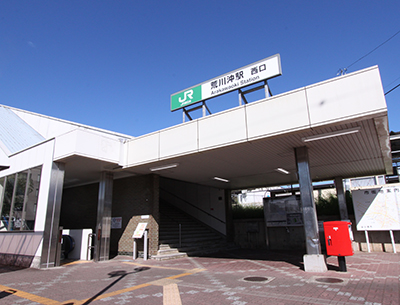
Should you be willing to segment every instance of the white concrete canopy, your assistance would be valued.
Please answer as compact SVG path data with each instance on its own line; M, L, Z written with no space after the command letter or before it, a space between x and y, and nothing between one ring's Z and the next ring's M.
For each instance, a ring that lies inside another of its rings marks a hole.
M295 147L308 146L311 176L313 181L328 180L338 177L345 178L392 173L392 165L386 104L378 66L359 71L211 115L136 138L125 135L11 108L21 118L47 140L57 139L52 160L65 163L65 187L98 182L102 171L113 171L115 179L128 176L155 173L161 176L219 188L234 189L291 184L298 184L294 151ZM304 142L305 138L317 135L332 136L324 139ZM164 165L176 167L157 171L150 170ZM331 134L339 131L355 132L339 136ZM278 173L277 168L288 170L288 174ZM10 159L4 158L1 165L8 165ZM213 177L223 178L230 182L223 182ZM11 169L2 171L4 175L8 174Z
M344 178L392 173L392 165L386 104L378 68L376 66L319 83L185 123L128 141L127 146L126 158L121 164L125 170L138 175L154 173L166 177L215 187L233 189L290 184L297 184L294 147L308 146L312 181L329 180L339 176ZM156 172L150 169L171 165L176 166ZM323 139L307 139L316 135L323 135ZM277 167L287 170L287 174L276 171ZM216 176L230 181L224 182L213 179Z

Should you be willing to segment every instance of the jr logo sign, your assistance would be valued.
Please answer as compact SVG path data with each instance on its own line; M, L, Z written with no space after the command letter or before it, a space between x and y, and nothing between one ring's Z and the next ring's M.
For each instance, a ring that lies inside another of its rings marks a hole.
M201 86L196 86L198 87L191 88L171 96L171 111L173 111L197 102L201 100L202 98Z
M189 90L184 92L184 98L179 97L179 103L181 103L181 104L187 101L187 100L190 101L193 99L193 90Z

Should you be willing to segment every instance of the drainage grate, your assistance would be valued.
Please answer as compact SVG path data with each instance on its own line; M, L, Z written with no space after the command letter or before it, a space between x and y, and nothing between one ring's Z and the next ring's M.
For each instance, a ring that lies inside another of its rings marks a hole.
M343 281L342 279L334 278L316 278L315 281L323 283L342 283Z
M245 277L247 278L243 278L243 280L251 282L261 282L268 281L268 278L264 277Z

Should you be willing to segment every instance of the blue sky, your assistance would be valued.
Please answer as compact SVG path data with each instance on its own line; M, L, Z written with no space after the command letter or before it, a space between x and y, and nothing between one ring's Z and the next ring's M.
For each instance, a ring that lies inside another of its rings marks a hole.
M14 107L135 136L141 135L182 123L182 111L170 112L170 95L176 92L280 52L283 75L268 81L274 95L335 77L339 69L349 67L348 73L375 65L379 66L385 93L400 83L400 33L358 63L354 63L400 30L400 1L254 1L250 0L242 1L150 1L64 1L11 0L0 2L0 103ZM389 129L400 132L400 87L386 96L389 114ZM208 106L213 113L239 105L236 92L209 101ZM249 98L257 100L259 92Z

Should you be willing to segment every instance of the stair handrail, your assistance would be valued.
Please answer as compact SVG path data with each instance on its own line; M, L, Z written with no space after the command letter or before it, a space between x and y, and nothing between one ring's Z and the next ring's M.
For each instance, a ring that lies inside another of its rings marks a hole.
M161 211L158 212L171 220L176 223L179 224L180 222L176 220L172 217L166 214L161 212Z
M162 213L160 210L159 213L168 218L174 222L178 224L179 232L179 247L181 247L181 226L182 226L180 222L176 221L173 217L169 217L171 216L164 214L166 213Z
M200 211L211 217L224 224L226 224L226 222L220 219L209 213L198 207L186 200L173 193L172 193L165 189L160 187L160 191L161 190L173 196L187 204Z

